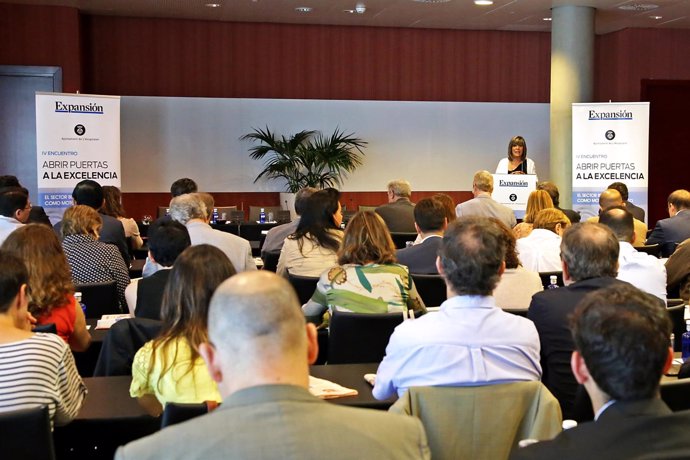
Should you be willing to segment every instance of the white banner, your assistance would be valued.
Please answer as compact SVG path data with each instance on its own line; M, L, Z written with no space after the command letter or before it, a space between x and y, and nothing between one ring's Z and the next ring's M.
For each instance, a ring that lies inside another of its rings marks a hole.
M647 211L649 122L649 102L637 103L602 103L572 104L572 197L573 209L581 213L583 222L589 217L598 215L599 206L598 202L600 193L614 182L623 182L629 190L629 201Z
M36 92L37 167L38 181L38 204L44 207L52 222L60 221L64 210L72 204L72 191L77 183L86 179L91 179L102 185L120 186L120 96L80 95L56 93L40 93Z

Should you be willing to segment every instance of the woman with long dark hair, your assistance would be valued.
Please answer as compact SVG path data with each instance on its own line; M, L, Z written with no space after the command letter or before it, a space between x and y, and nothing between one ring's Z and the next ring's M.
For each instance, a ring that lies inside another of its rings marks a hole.
M135 220L127 217L122 203L121 192L119 188L112 186L103 186L104 204L101 209L102 213L118 219L122 223L125 233L125 237L130 238L132 249L140 249L143 245L143 239L141 238L138 226Z

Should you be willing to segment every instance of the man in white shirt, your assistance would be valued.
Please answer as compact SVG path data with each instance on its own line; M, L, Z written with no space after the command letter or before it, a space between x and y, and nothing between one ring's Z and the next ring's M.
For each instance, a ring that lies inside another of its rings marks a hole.
M238 273L247 270L256 270L257 268L252 255L250 243L246 240L235 235L214 229L209 224L211 215L199 193L189 193L173 198L170 203L170 216L187 227L192 245L207 244L218 247L227 255Z
M632 214L622 206L616 206L607 209L599 215L599 223L609 226L619 240L620 250L618 261L619 265L617 278L630 283L640 289L659 298L666 302L667 280L666 269L661 260L648 254L636 250L631 244L636 236L634 229Z
M378 369L373 394L376 399L386 399L396 394L400 397L410 386L470 386L521 381L538 381L541 377L539 338L534 324L525 318L505 312L496 305L492 294L505 268L504 258L506 249L505 238L497 223L485 217L464 217L453 222L445 232L436 265L446 284L449 298L441 305L439 312L430 313L412 321L406 321L396 328L386 349L386 355Z
M516 224L516 217L511 209L493 200L491 195L493 191L493 177L490 172L483 170L475 173L473 180L473 192L474 198L465 202L461 203L456 206L456 214L458 217L469 216L475 216L494 217L500 220L509 228L513 228Z
M17 228L21 227L28 221L31 208L32 207L26 189L19 187L7 187L0 190L0 244Z

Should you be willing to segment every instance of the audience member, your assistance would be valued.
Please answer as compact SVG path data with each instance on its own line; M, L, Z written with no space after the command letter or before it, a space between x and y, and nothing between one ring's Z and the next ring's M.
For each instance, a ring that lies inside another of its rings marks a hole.
M389 182L387 187L388 203L377 207L375 211L380 215L386 224L390 232L405 232L410 233L415 232L413 209L415 205L411 201L411 186L409 182L405 180L394 180Z
M625 183L619 182L615 182L606 187L609 189L614 189L618 191L621 195L625 208L632 214L634 218L642 222L646 221L645 220L645 210L629 201L629 192L627 187Z
M15 230L25 225L28 220L31 206L26 189L19 187L9 187L0 190L0 244Z
M672 255L668 259L665 264L667 275L667 291L671 297L680 297L687 303L690 299L690 238L680 244Z
M320 323L323 315L327 310L334 308L340 310L361 313L375 313L398 312L409 309L425 311L425 306L415 287L407 267L396 263L394 244L383 220L377 213L370 211L360 211L353 216L346 228L342 245L338 253L338 265L324 272L318 280L316 289L312 297L302 308L309 320Z
M533 224L537 214L541 210L554 207L550 195L544 190L535 190L529 194L526 211L523 221L519 223L512 229L516 239L522 238L527 236L533 231Z
M341 244L343 233L340 227L342 220L342 208L339 201L340 192L333 187L313 193L309 198L298 225L296 231L287 237L284 242L277 265L276 273L285 277L289 274L303 276L318 277L326 270L337 263L337 252Z
M38 324L55 323L57 333L70 347L74 351L84 351L90 346L91 336L87 329L84 312L74 296L74 287L70 275L70 269L60 242L51 227L40 224L28 224L14 231L3 243L1 249L22 259L28 270L30 287L29 311L37 320Z
M72 353L62 339L54 334L31 332L33 318L28 311L29 298L28 273L23 262L16 256L0 250L0 343L0 412L6 412L39 407L43 405L48 406L51 422L57 425L64 425L74 418L81 407L87 391L77 371Z
M148 258L162 268L146 278L132 280L125 292L129 312L137 317L159 320L161 316L161 304L166 284L169 278L170 270L180 254L191 245L189 234L185 226L176 221L159 219L150 226L148 233Z
M211 228L209 224L210 214L200 195L196 192L177 196L170 201L170 214L173 219L185 225L188 231L192 245L209 244L222 250L230 260L237 271L256 270L256 265L252 256L251 247L248 241L235 235Z
M214 291L223 281L236 273L231 263L222 251L212 246L203 244L190 247L179 256L170 273L170 279L166 286L161 311L162 327L160 335L155 339L146 343L136 354L132 366L132 382L130 388L130 395L137 398L142 406L152 415L158 416L167 402L186 403L200 403L208 400L220 402L221 398L215 383L207 371L199 354L199 345L208 341L208 327L207 318L209 302Z
M198 189L197 185L193 179L187 178L178 179L172 183L170 189L171 197L174 198L181 195L191 193L197 193Z
M647 245L660 244L662 248L662 257L669 257L674 251L676 246L686 239L690 238L690 192L681 189L671 193L668 198L668 208L669 218L659 220L646 242Z
M505 312L496 306L492 294L505 267L505 238L498 224L484 217L461 217L448 227L444 235L439 257L438 268L446 283L449 298L441 305L439 312L425 315L413 321L405 321L395 329L386 350L386 355L378 369L373 394L376 399L386 399L396 394L400 396L411 386L468 386L539 380L541 375L539 360L539 339L533 323L525 318Z
M102 216L91 207L84 205L75 205L66 210L61 221L62 245L70 268L72 280L75 284L115 281L120 305L123 310L126 306L124 292L130 280L128 269L115 246L98 241L99 234L102 227Z
M305 211L308 205L308 200L310 196L319 190L312 187L305 187L298 191L295 195L294 207L297 218L291 222L279 225L268 230L263 244L261 250L262 258L265 258L265 254L273 252L278 252L282 249L284 241L287 236L292 234L296 231L300 221L301 216Z
M612 207L624 207L625 205L622 197L618 190L608 189L600 194L599 201L599 215L605 210ZM634 233L634 241L632 241L632 245L637 247L644 246L647 231L647 227L645 223L636 219L633 219ZM599 216L594 216L586 220L589 222L599 222Z
M414 209L415 227L421 238L419 242L410 247L397 250L396 255L399 263L408 267L410 273L429 274L438 274L436 266L437 253L440 247L443 234L448 224L443 203L434 198L424 198L417 203Z
M596 418L594 422L581 424L563 432L551 441L541 442L515 452L514 459L557 459L561 460L591 458L621 459L642 458L687 458L690 447L690 440L687 435L687 427L690 422L690 412L686 411L673 413L659 397L659 383L662 376L670 367L673 355L668 338L672 331L672 325L664 308L656 303L651 295L644 293L629 285L604 289L587 295L575 312L571 325L575 349L570 360L572 372L578 382L583 385L590 397Z
M527 270L521 265L516 249L516 239L512 231L497 219L491 218L495 223L500 226L503 233L506 250L504 261L505 261L505 269L496 287L493 292L493 296L497 306L503 309L520 310L527 310L534 294L543 290L543 285L540 277L538 273Z
M458 218L457 217L455 210L456 205L452 197L445 193L436 193L431 197L442 203L445 211L445 215L449 224Z
M635 233L632 214L622 206L605 209L599 216L599 223L607 226L613 231L619 241L620 250L618 261L618 271L617 278L630 283L640 289L659 298L666 303L666 269L662 261L656 257L636 250L631 243L635 238Z
M571 209L564 209L559 206L559 201L560 195L559 190L555 183L548 181L544 181L537 184L537 190L545 190L550 196L552 200L554 207L564 213L572 224L580 222L581 218L580 213Z
M517 240L516 246L520 261L527 270L537 272L561 271L561 265L561 237L563 233L570 224L569 220L563 212L554 208L546 208L538 213L533 223L534 228L528 236Z
M516 226L516 217L511 209L499 203L492 199L491 195L493 191L493 176L487 171L483 170L475 173L473 180L473 192L474 198L468 201L461 203L456 206L456 213L458 217L469 216L473 216L494 217L498 219L510 228Z
M116 218L102 213L102 208L104 204L104 196L102 186L98 183L92 180L83 180L76 185L72 194L74 204L79 205L86 205L99 212L102 223L97 239L102 242L115 245L122 256L124 263L128 266L130 261L129 252L126 241L124 228L121 222ZM54 228L58 235L62 235L61 228L63 224L62 221L55 224Z
M26 223L35 223L44 224L52 227L52 224L43 207L41 206L32 205L29 215L29 217ZM0 189L7 187L22 187L18 180L16 176L10 175L2 175L0 178Z
M135 220L127 217L121 201L121 191L117 187L111 186L103 186L104 202L101 213L116 218L122 223L125 233L125 237L129 239L131 249L140 249L143 245L143 239L141 238L138 226Z
M585 295L593 291L611 286L627 285L627 283L616 279L619 251L618 240L610 229L600 224L587 222L576 224L566 230L561 243L561 253L563 276L566 286L558 289L546 290L533 296L528 312L528 318L532 320L536 326L541 344L541 363L543 371L543 382L560 402L564 419L575 419L573 405L578 385L570 369L570 357L574 348L568 318Z

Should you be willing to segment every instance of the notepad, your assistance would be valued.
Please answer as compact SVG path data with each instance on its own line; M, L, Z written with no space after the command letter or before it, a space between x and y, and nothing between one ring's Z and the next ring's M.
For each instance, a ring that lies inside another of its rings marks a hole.
M133 314L111 314L107 315L103 315L97 322L96 326L96 330L110 329L118 320L129 318L133 318Z
M311 394L322 399L330 399L348 396L354 396L358 395L357 390L344 387L336 383L323 379L322 379L311 376L309 378L309 390Z

